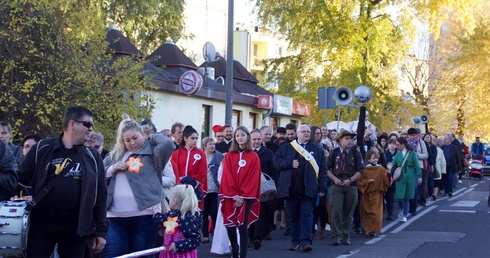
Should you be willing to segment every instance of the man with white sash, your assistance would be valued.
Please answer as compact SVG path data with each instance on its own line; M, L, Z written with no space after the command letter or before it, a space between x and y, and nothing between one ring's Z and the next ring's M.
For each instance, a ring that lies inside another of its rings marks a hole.
M327 188L327 175L326 158L322 149L315 144L309 142L311 131L309 125L303 124L297 128L297 138L289 143L281 145L275 155L274 163L279 173L277 188L277 198L285 198L287 205L288 224L290 228L291 242L291 246L288 250L295 251L312 252L312 242L311 238L313 223L313 212L318 196L325 195Z

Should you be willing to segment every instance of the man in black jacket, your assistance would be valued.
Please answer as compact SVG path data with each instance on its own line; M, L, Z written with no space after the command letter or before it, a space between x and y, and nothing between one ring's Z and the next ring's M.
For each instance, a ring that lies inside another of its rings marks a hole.
M291 244L290 251L301 250L305 252L312 252L312 242L311 237L313 225L313 211L315 204L317 198L325 195L327 188L327 171L326 160L324 152L319 146L309 141L311 131L309 125L303 124L298 127L296 132L297 138L288 143L282 143L275 155L274 160L274 164L279 173L277 188L277 198L285 198L287 205L287 214L291 237Z
M0 141L0 201L8 200L15 195L15 191L17 187L17 173L16 175L17 167L17 163L9 147L2 141Z
M33 199L31 203L30 225L27 248L27 257L49 257L57 243L60 257L84 257L88 242L95 252L99 252L104 248L108 226L106 222L106 205L107 193L104 168L100 154L94 149L88 148L84 145L93 129L93 114L89 109L79 106L72 106L66 110L63 120L63 133L57 137L40 141L37 145L33 146L20 166L19 174L19 183L26 187L32 187ZM96 238L92 239L95 230Z
M261 200L260 213L258 221L250 226L250 237L252 241L249 242L253 245L255 249L259 249L261 247L262 239L271 240L270 234L273 228L274 214L276 207L276 202L275 198L271 200ZM261 172L268 175L275 182L277 182L277 172L273 163L274 153L265 146L262 142L262 138L261 131L257 130L253 130L250 135L253 149L259 157L261 165Z

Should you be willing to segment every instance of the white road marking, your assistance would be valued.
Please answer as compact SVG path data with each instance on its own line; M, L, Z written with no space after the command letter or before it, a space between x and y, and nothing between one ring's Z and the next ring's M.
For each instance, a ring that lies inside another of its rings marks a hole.
M454 197L447 199L450 201L452 201L464 195L465 194L466 194L474 190L474 188L471 188L467 190L460 194L456 196L452 196Z
M348 251L348 254L344 254L339 256L336 257L338 258L345 258L355 254L359 252L361 250L357 249L352 250Z
M405 222L401 225L393 230L391 233L398 233L411 224L419 218L426 214L432 210L438 207L439 206L432 206L427 208L420 213L415 216L406 222Z
M476 211L468 210L439 210L439 212L455 213L476 213Z
M470 188L474 188L475 187L479 184L482 182L478 183L477 183L470 186Z
M458 193L463 191L469 188L465 187L464 187L460 189L454 192L453 191L453 196L458 194Z
M382 234L384 235L379 235L379 236L368 241L364 243L364 244L368 245L373 244L383 239L386 235Z
M458 201L453 204L449 206L465 207L474 207L481 201Z

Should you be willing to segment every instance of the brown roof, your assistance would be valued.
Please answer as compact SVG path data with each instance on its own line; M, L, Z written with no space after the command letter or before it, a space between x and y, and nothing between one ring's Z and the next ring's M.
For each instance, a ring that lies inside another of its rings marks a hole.
M183 67L193 69L195 70L199 68L170 40L169 40L166 42L146 58L151 61L150 62L156 66L168 66L166 67L172 66Z

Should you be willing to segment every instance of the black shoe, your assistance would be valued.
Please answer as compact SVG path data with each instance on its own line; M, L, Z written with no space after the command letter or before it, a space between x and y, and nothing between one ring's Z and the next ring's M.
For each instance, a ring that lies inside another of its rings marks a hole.
M262 238L265 240L272 240L272 237L270 235L266 235Z
M286 229L283 235L286 236L287 236L291 233L289 233L289 228L286 228Z
M359 234L361 233L361 229L359 228L355 228L354 231L354 233Z
M341 244L341 240L338 238L334 238L333 241L333 245L336 246L340 245Z
M374 238L378 236L377 235L375 232L371 232L370 231L369 236Z
M248 248L250 248L254 247L254 241L250 240L248 242Z
M348 239L343 239L342 241L342 245L350 245L351 244L350 239L346 238Z
M293 245L287 250L292 251L296 251L300 249L300 246L298 245Z
M277 226L275 224L272 226L272 230L275 230L273 231L277 230Z
M254 249L256 250L260 249L261 245L261 241L257 239L253 242Z
M388 215L386 219L389 220L393 220L394 219L394 215L391 213L389 214Z
M305 252L311 252L312 250L312 249L311 245L307 245L309 244L305 245L304 245L302 249L304 253Z
M452 193L448 193L448 196L451 197L454 195Z

